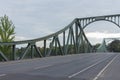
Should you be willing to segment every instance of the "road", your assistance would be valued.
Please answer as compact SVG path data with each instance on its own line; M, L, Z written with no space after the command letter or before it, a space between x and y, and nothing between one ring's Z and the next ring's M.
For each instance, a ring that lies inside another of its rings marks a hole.
M120 75L119 77L120 71L120 54L118 53L87 53L85 54L80 54L72 55L62 56L48 57L39 59L21 60L19 61L3 62L0 63L0 80L120 80Z

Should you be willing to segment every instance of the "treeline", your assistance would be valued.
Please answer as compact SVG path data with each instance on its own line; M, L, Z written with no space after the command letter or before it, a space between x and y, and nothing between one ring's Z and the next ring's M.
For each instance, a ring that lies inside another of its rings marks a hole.
M55 56L62 55L66 55L64 54L66 53L61 53L61 51L59 47L55 47L51 48L53 49L49 48L46 48L46 50L44 50L44 47L37 47L42 55L44 57L48 56L49 50L50 52L50 49L52 49L51 50L51 51L49 56ZM38 55L36 50L35 49L34 47L33 50L34 56L32 53L31 48L29 48L24 58L24 59L28 59L32 57L31 56L32 54L34 59L36 56L36 58L40 56ZM17 48L15 49L16 55L15 53L16 57L16 60L19 60L22 55L23 55L25 50L26 50L26 47L20 47L22 48ZM67 55L68 54L75 54L76 53L76 49L74 45L68 45ZM87 46L86 48L87 45L81 45L79 48L79 53L84 53L88 52L86 51L87 49L86 50ZM9 54L5 54L6 57L10 60L12 60L13 56L12 49L12 47L11 48L10 47L11 51L9 51ZM66 52L64 50L66 49L62 46L61 48L63 52ZM2 58L0 57L1 62L2 60Z
M106 45L106 48L108 52L120 52L120 40L116 40L118 39L114 40ZM95 53L99 47L99 46L102 44L98 43L97 44L93 46L94 50Z
M50 57L51 56L64 55L66 55L64 54L66 53L62 54L59 47L53 47L51 51ZM23 47L21 48L16 48L16 57L19 59L23 54L26 48L27 47ZM50 50L50 48L46 48L46 52L44 49L44 47L37 47L43 56L43 57L47 56ZM74 45L68 45L67 55L68 54L75 54L76 52ZM29 49L25 57L26 58L31 58L32 52L31 54L31 49ZM81 45L80 49L80 53L85 53L85 46ZM34 57L39 57L39 55L38 55L36 50L34 49L33 48L34 52ZM62 45L61 49L63 50L64 53L64 47Z
M112 41L111 43L109 43L107 47L108 51L113 52L120 52L120 40L116 40Z

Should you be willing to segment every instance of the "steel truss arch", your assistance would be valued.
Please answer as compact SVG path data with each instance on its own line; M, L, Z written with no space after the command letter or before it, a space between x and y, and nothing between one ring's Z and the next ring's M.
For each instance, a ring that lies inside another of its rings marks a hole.
M88 25L96 21L103 20L111 21L113 23L120 27L119 21L120 19L120 15L109 15L107 16L100 16L94 17L80 18L76 18L67 26L60 30L55 33L39 38L30 40L17 41L11 42L0 42L0 46L6 46L10 45L11 47L11 54L10 52L11 58L9 59L4 53L0 51L0 59L5 60L3 61L14 60L23 59L27 57L25 56L32 58L36 57L37 54L37 57L42 57L51 56L72 54L85 53L89 53L93 51L93 48L91 44L87 38L84 32L84 28ZM23 44L27 44L27 46L22 49L20 55L19 55L15 52L17 51L16 47L17 45L21 45ZM40 42L44 45L39 47L37 46L37 42Z
M110 22L114 24L120 28L120 14L116 14L118 15L114 15L102 16L91 17L85 18L78 18L80 23L81 24L83 29L84 29L89 25L92 23L99 21L106 21Z

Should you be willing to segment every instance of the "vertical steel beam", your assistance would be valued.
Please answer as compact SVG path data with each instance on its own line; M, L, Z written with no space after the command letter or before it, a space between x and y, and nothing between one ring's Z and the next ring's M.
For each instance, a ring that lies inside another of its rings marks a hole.
M116 16L114 16L114 22L116 22Z
M69 31L66 44L65 47L65 56L67 54L68 50L69 41L70 39L69 40L70 36L70 28Z
M57 40L58 36L56 36L55 39L55 55L57 55Z
M63 50L65 56L65 30L63 33Z
M79 39L78 48L78 52L82 52L79 50L81 50L81 46L83 41L82 33L80 31L79 36L78 41Z
M74 46L74 53L77 53L77 50L75 38L74 34L73 27L71 29L71 33Z
M70 46L72 46L72 27L70 27Z
M34 48L35 42L31 42L33 43L30 43L31 49L31 58L34 58Z
M50 44L49 50L47 55L45 56L50 56L50 55L52 51L55 39L55 37L53 37L53 39L51 43Z
M72 32L72 27L70 27L70 45L69 49L71 50L69 50L72 55L72 51L71 53L73 45L73 43L72 45L73 41L73 37Z
M76 41L76 53L78 53L78 26L76 21L75 25L75 29Z
M119 15L118 18L118 24L119 26L120 17Z
M16 45L12 45L12 60L16 60Z
M82 26L84 26L84 18L82 21Z
M85 26L87 23L87 19L85 19Z
M34 58L34 45L31 45L31 58Z
M113 20L113 15L111 18L112 22Z
M46 40L44 40L44 58L46 55Z
M91 22L91 18L89 18L89 22Z

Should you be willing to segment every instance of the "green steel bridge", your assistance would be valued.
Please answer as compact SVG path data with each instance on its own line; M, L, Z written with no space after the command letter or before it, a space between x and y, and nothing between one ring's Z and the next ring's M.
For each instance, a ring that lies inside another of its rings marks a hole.
M35 58L37 54L37 58L39 56L40 58L43 57L54 55L65 55L70 54L89 53L94 52L94 49L92 45L89 41L84 32L84 30L88 25L97 21L107 21L112 23L120 27L120 14L115 14L117 15L111 15L99 16L91 17L79 18L75 18L71 23L55 33L39 38L30 40L17 41L11 42L1 42L0 45L12 46L11 50L12 52L10 53L11 57L12 58L8 58L5 54L5 53L0 52L0 58L5 61L14 60L20 60L26 58L29 54L29 58ZM102 52L106 52L106 44L104 39L103 42L97 50L99 52L104 51ZM20 46L21 45L26 45L19 55L18 55L16 50L16 46ZM38 43L42 43L40 45L38 48Z

